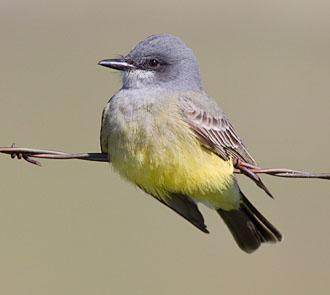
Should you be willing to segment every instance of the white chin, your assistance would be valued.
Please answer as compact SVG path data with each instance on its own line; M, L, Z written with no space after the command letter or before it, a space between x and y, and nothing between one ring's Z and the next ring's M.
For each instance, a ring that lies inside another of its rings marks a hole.
M137 70L134 70L130 71L122 71L120 72L122 77L123 85L126 88L142 88L146 86L150 86L154 84L155 78L155 74L153 71Z

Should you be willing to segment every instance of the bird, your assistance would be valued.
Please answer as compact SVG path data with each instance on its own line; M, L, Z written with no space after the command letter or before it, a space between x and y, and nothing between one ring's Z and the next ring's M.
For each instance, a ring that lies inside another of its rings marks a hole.
M103 110L100 137L101 151L107 155L116 172L125 179L131 182L151 196L180 215L204 233L209 233L202 215L198 207L199 202L217 211L227 226L240 249L248 253L254 252L263 243L276 243L282 241L282 235L249 201L242 192L234 175L234 161L243 161L254 165L255 161L214 99L207 95L203 88L198 62L192 51L177 37L170 34L154 34L136 44L127 55L112 59L105 59L98 62L99 65L120 71L122 79L122 87L110 99Z

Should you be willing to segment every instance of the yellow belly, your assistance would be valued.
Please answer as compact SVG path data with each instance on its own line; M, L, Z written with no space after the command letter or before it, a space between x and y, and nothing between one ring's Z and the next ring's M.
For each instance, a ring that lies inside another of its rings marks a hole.
M168 192L185 194L197 201L202 202L213 208L233 209L239 207L240 197L239 190L233 175L232 161L225 161L215 154L201 146L186 124L181 120L177 122L166 122L169 124L162 124L162 129L157 128L157 124L152 125L152 131L147 132L137 124L126 125L125 129L109 138L109 152L114 168L124 177L155 197L164 198L168 197Z

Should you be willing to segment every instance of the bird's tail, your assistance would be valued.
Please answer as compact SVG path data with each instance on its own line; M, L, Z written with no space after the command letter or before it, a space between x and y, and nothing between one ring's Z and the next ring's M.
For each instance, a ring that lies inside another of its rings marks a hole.
M257 249L258 249L261 243L276 243L282 241L282 235L249 201L241 192L242 199L240 208L236 210L226 211L219 208L217 211L227 225L238 245L242 250L248 253L251 253Z

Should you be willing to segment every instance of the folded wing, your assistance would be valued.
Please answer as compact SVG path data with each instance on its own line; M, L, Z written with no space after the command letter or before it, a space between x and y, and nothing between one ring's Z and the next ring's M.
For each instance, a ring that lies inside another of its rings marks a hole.
M220 109L216 112L212 111L212 113L208 110L192 100L187 96L183 96L179 101L179 110L181 113L183 119L190 127L204 146L208 148L217 154L225 160L229 160L229 158L237 158L245 162L255 165L255 161L249 153L239 137L237 135L233 127ZM217 107L214 103L213 107Z

